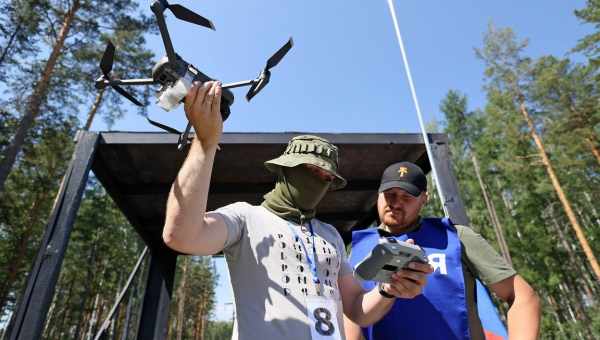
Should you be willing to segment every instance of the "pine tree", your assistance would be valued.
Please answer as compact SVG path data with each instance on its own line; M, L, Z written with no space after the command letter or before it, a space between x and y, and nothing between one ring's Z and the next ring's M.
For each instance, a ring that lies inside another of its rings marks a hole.
M104 49L104 43L103 36L120 30L143 33L148 31L151 26L151 22L146 16L135 12L138 8L138 3L132 0L107 1L87 0L73 0L69 1L49 1L42 16L49 19L44 22L40 31L49 32L49 36L39 40L51 42L46 48L51 52L43 61L31 63L41 67L32 69L33 79L29 84L34 84L32 92L26 91L26 97L21 99L21 108L17 111L22 113L21 118L15 133L10 143L2 152L2 158L0 162L0 195L4 192L5 182L22 148L27 135L37 119L43 112L43 107L53 94L50 91L52 82L57 72L62 70L63 75L69 74L82 75L96 74L75 71L85 69L85 63L81 63L81 56L90 56L89 51ZM76 107L78 98L72 95L78 93L68 86L75 78L60 78L66 86L53 88L67 90L66 93L54 93L73 102ZM99 59L90 64L97 65ZM86 79L86 83L90 83L91 79ZM134 39L132 43L138 42Z
M590 63L597 69L600 65L600 1L596 0L587 0L585 7L574 12L579 19L585 23L595 25L596 31L587 35L580 40L579 41L574 49L576 51L584 52L590 59Z
M585 147L596 160L597 168L600 168L600 146L598 138L600 126L600 90L596 77L596 73L591 65L574 64L568 59L561 60L551 56L546 56L539 59L533 67L532 72L533 81L528 95L536 102L539 110L543 110L550 119L555 134L578 136L579 144ZM582 148L577 148L578 152Z
M6 236L2 241L7 250L6 256L0 257L0 275L6 275L0 282L0 314L8 304L12 308L18 291L17 286L23 283L25 272L29 269L39 240L53 201L52 193L56 191L66 164L71 155L71 137L78 123L72 116L70 120L62 122L64 118L56 115L46 115L38 124L30 137L36 143L28 142L24 151L24 156L11 181L8 182L8 189L4 197L0 202L0 228Z
M486 73L489 83L488 87L507 92L525 121L531 137L538 151L539 156L555 191L572 226L591 266L597 278L600 279L600 267L570 202L565 193L546 151L538 130L538 126L532 117L528 104L525 87L531 71L531 60L521 55L528 42L517 42L512 31L508 29L496 30L491 24L484 40L484 47L477 50L477 55L486 63Z
M502 256L512 265L512 260L510 254L504 235L503 227L498 217L497 210L481 174L481 166L474 149L472 133L477 131L474 125L475 114L467 112L467 98L455 91L449 91L440 106L440 110L445 114L447 125L446 131L450 138L453 153L459 155L468 155L478 182L480 191L483 197L489 217L489 222L493 226L495 234Z
M42 19L41 15L46 5L46 1L42 0L13 0L0 3L0 81L6 81L8 73L12 67L17 66L20 60L40 51L36 45L40 36L40 22Z

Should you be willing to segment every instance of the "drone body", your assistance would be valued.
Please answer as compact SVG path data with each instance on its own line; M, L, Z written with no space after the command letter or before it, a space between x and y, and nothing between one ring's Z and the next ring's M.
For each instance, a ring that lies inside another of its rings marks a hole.
M152 70L152 78L142 79L115 79L111 75L115 51L114 45L109 41L100 64L102 75L96 81L96 88L101 89L110 86L133 103L139 106L144 106L137 99L123 89L120 85L161 85L156 94L158 105L166 111L174 110L183 100L195 81L204 82L214 80L206 75L175 53L167 28L163 12L168 9L179 19L215 30L214 25L207 19L180 5L171 5L165 0L154 0L151 7L157 21L166 52L166 56L159 60ZM291 37L275 54L268 59L266 65L257 78L228 84L222 85L221 114L224 122L228 117L234 100L233 94L228 88L251 86L246 95L248 102L267 85L271 77L270 69L278 64L294 44ZM147 119L150 123L170 132L180 134L178 149L182 149L187 143L188 135L192 125L188 122L184 134L168 126Z
M175 64L169 62L168 57L164 56L152 69L152 78L161 85L160 89L156 92L157 104L165 110L169 111L177 107L183 100L195 81L204 82L213 80L191 64L186 62L178 56ZM224 122L230 114L230 107L233 103L234 99L233 93L228 89L223 89L221 103L221 113Z

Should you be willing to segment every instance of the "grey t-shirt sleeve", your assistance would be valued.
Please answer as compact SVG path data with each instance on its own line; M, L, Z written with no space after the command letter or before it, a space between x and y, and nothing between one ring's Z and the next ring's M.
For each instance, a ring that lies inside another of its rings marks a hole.
M248 213L248 209L252 206L245 202L236 202L207 213L207 215L217 215L224 220L227 230L227 238L223 249L226 251L238 243L246 226L246 218Z
M469 266L475 276L481 279L487 285L496 283L515 275L516 271L512 267L482 236L466 226L456 225L459 238L463 246L464 254L466 255Z

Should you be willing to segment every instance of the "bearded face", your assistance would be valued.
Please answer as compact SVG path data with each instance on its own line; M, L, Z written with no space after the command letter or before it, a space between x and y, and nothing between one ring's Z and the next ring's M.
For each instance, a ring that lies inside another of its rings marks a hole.
M391 188L379 194L377 204L378 212L381 222L387 226L392 233L399 233L411 227L417 220L421 209L427 199L427 195L424 191L418 196L413 196L399 188Z

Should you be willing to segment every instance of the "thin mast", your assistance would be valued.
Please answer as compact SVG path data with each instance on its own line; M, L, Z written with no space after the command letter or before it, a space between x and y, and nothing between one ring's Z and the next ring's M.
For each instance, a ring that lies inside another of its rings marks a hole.
M428 137L423 120L418 100L413 82L409 64L406 54L395 11L393 0L388 0L388 4L393 22L405 69L408 81L419 122L423 139L432 170L432 174L440 199L445 216L449 217L449 214L446 205L446 201L443 190L441 188L435 164L435 160L432 153Z

